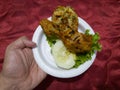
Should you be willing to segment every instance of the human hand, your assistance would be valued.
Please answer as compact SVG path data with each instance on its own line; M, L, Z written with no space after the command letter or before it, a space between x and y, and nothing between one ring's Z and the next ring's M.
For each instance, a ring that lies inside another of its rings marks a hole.
M31 49L35 47L36 45L36 44L29 40L25 37L22 37L20 38L14 42L9 45L6 50L4 63L3 64L3 68L0 74L0 78L3 80L0 80L0 85L5 83L9 85L9 89L10 90L16 89L14 90L30 90L36 87L39 83L43 81L43 80L46 76L46 73L41 70L36 63L34 59L33 54ZM11 89L10 88L10 87L13 88L13 89Z

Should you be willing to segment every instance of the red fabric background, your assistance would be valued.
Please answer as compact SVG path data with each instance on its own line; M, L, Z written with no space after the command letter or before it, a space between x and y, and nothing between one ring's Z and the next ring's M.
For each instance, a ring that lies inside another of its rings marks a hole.
M98 53L95 61L93 65L83 74L77 77L68 79L59 79L48 75L48 76L41 84L37 86L34 90L86 90L120 90L120 0L0 0L0 70L1 70L4 57L5 50L8 44L10 43L19 37L24 35L30 37L28 38L32 38L32 36L36 28L39 24L39 22L42 18L46 18L52 15L52 13L56 6L61 5L67 5L71 6L75 9L79 16L88 22L94 30L94 31L99 33L101 38L100 42L103 46L102 51Z

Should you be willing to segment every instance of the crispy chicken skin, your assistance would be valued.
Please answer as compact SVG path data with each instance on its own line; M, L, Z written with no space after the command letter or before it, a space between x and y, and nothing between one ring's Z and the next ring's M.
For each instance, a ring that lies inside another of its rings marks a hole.
M57 35L59 32L56 27L58 26L56 25L52 22L46 19L44 19L40 21L40 24L43 29L45 33L48 37L52 35Z
M70 28L76 31L78 30L78 17L74 10L70 7L68 6L66 7L62 6L58 6L53 13L52 18L52 22L53 22L62 26L65 25L65 26Z
M40 24L43 29L45 33L48 37L52 35L54 35L58 37L58 38L62 40L65 46L70 52L77 53L84 53L90 51L92 46L92 36L90 35L86 35L82 33L78 32L78 17L77 15L72 8L68 7L59 6L53 13L52 20L53 21L50 21L46 19L41 20ZM74 20L73 18L74 16Z

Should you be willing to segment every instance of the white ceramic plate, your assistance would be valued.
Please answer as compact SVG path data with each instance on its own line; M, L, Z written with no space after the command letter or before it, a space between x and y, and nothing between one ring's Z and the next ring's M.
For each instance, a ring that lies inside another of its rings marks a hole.
M37 45L37 47L32 49L34 50L33 51L34 57L36 61L36 62L40 68L48 74L54 76L54 77L63 78L69 78L77 76L83 73L91 66L94 61L96 56L96 52L93 54L92 59L87 61L83 64L81 65L77 68L69 69L71 70L62 69L55 64L54 59L51 53L51 49L46 39L46 37L40 25L39 25L35 31L33 36L32 41L36 43ZM86 23L83 19L79 17L79 32L85 32L86 29L89 29L91 34L95 34L94 33L93 29L89 26L90 25ZM48 18L49 20L52 18Z

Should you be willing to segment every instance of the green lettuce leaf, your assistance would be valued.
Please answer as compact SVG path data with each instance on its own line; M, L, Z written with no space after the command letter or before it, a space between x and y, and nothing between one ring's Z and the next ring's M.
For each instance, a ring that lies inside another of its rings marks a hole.
M47 37L48 45L49 43L50 47L55 44L57 39L59 39L54 35L50 35L52 36Z
M92 55L96 52L94 51L100 51L102 48L101 44L98 42L100 38L98 33L96 33L92 35L92 41L93 45L92 43L92 48L89 52L81 54L76 54L76 58L75 62L76 62L74 66L74 68L80 67L79 66L87 61L92 59ZM85 33L87 35L91 35L89 32L88 28Z

